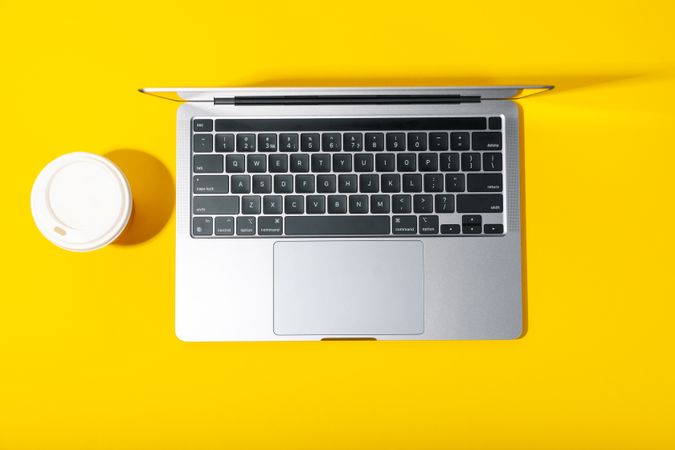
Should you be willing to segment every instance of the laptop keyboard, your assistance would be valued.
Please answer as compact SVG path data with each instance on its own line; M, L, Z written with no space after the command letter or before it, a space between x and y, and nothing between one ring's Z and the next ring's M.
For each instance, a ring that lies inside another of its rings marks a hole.
M265 236L282 237L401 236L503 235L504 231L504 178L502 117L387 117L386 118L232 119L196 118L192 119L192 193L191 204L192 236L217 238Z

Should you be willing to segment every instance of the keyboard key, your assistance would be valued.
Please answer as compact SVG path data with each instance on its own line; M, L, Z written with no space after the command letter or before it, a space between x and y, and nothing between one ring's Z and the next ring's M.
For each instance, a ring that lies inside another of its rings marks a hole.
M255 235L256 231L256 218L254 217L241 216L236 218L237 235Z
M436 171L438 170L438 154L434 153L420 153L418 156L418 162L419 170L423 172Z
M215 152L233 152L235 149L234 138L234 134L229 133L227 134L215 134Z
M492 117L488 118L488 128L491 130L500 130L502 126L502 121L501 117Z
M193 155L193 171L196 173L223 173L223 155Z
M251 133L239 133L236 137L236 150L239 152L254 152L256 148L255 134Z
M277 135L273 133L262 133L258 135L258 151L263 152L275 152L278 150L277 143Z
M462 213L487 213L489 212L498 213L503 211L503 198L502 194L459 194L457 197L457 212Z
M352 154L346 154L342 153L340 154L333 154L333 170L336 172L352 172ZM371 154L366 156L372 156ZM318 155L312 155L315 156L320 156Z
M448 132L436 132L429 134L429 146L430 150L441 151L448 150Z
M360 192L365 193L375 193L379 192L379 175L375 174L363 174L359 176L359 186Z
M273 154L269 156L269 171L275 173L283 173L288 171L288 159L287 155L283 154Z
M403 192L422 192L422 174L403 174Z
M408 133L408 149L412 151L423 151L427 150L427 133Z
M412 208L411 209L412 195L392 195L392 212L397 213L410 213Z
M375 167L377 172L391 172L395 171L395 154L389 154L383 153L381 154L376 154L375 159Z
M231 193L241 193L246 194L250 193L250 175L233 175L231 178Z
M443 192L443 174L424 174L424 192Z
M502 132L472 132L472 146L473 150L502 150Z
M484 173L479 174L467 174L467 192L500 192L503 190L502 177L501 173Z
M315 193L315 175L297 175L295 178L295 191L298 193Z
M272 192L272 175L254 175L252 178L252 184L253 182L252 189L253 193L263 193L263 194Z
M296 133L281 133L279 136L279 145L280 151L287 152L294 152L298 151L299 147L299 135Z
M320 150L320 135L317 133L301 133L301 150L304 152L312 152Z
M336 193L336 176L331 174L317 175L317 193Z
M454 213L454 196L449 194L436 194L435 197L435 213Z
M286 214L300 214L304 213L304 197L300 195L290 195L285 197L284 201L285 205L284 208Z
M213 151L213 135L209 134L193 134L193 152L198 153L204 153Z
M483 153L483 170L488 171L502 171L502 157L501 153Z
M440 153L440 170L446 172L456 172L460 170L459 159L459 155L455 153Z
M389 216L290 216L285 218L285 227L287 235L388 235L390 231L390 221Z
M405 133L386 133L386 149L389 151L402 151L406 149L405 140Z
M349 195L349 214L363 214L368 213L368 195Z
M193 214L239 214L239 197L235 196L194 196L192 200L193 208Z
M357 151L362 151L362 133L345 133L343 136L343 145L344 151L352 152Z
M462 225L462 233L465 234L480 234L482 229L480 225Z
M365 133L365 150L370 151L384 151L384 133Z
M441 235L442 234L459 234L460 232L460 225L456 224L445 224L440 226Z
M242 210L242 214L260 214L261 208L261 197L256 195L251 195L247 196L242 196L242 203L241 208Z
M423 215L419 217L419 230L420 234L439 234L439 220L438 216L432 215Z
M482 216L478 215L463 215L462 218L462 225L481 225L482 223Z
M354 170L357 172L372 172L374 169L373 154L358 154L354 156Z
M480 154L476 153L461 153L461 165L462 171L480 171L481 167L481 163Z
M340 133L323 133L322 138L322 150L330 152L341 151L341 138Z
M245 162L245 155L231 154L226 156L226 171L229 173L244 173L246 169Z
M312 172L331 172L331 156L327 154L319 153L311 155L311 162ZM337 154L333 156L338 156Z
M283 221L282 217L268 217L264 216L258 218L258 234L262 236L271 235L281 235L283 231Z
M198 194L225 194L229 193L229 177L226 175L195 175L193 178L193 193Z
M293 173L304 173L309 172L309 155L305 154L290 154L290 171Z
M397 170L400 172L411 172L416 171L416 155L413 153L408 153L404 154L397 154Z
M503 234L503 225L501 224L485 224L484 227L484 233L489 234Z
M380 214L388 214L390 211L390 197L387 195L372 195L370 198L371 205L370 209L371 213Z
M343 195L329 195L327 199L328 205L328 213L333 214L341 214L347 212L347 196Z
M247 156L247 171L251 173L255 173L266 172L267 168L267 159L266 155L262 154L252 154ZM242 155L227 155L230 156L244 156Z
M220 216L215 218L215 233L217 236L228 235L234 235L234 217L230 216Z
M325 214L325 196L321 195L311 195L306 197L306 212L309 214Z
M194 236L211 236L213 233L213 219L210 217L193 217L193 226L192 228Z
M274 175L274 193L293 193L293 175Z
M381 188L382 192L393 193L397 193L401 191L400 182L400 174L383 174L381 177L381 181L382 185Z
M358 189L357 182L357 176L352 174L348 175L343 174L338 176L338 191L341 193L356 193Z
M193 131L198 132L209 132L213 131L213 121L210 119L193 119Z
M433 213L433 200L432 195L413 195L413 209L415 213Z
M282 196L276 195L265 195L263 198L263 214L282 214Z
M451 132L450 135L450 146L451 150L470 150L470 134L467 132Z
M465 189L465 174L445 174L445 188L446 192L463 192Z
M417 234L417 216L392 216L392 234Z

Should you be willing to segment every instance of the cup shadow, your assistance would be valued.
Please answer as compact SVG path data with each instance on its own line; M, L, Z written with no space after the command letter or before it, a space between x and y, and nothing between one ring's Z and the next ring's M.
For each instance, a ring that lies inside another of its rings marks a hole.
M153 156L142 151L127 149L118 149L104 155L116 164L126 176L131 188L133 200L133 211L127 227L113 244L120 245L136 245L150 240L162 230L172 215L175 205L175 185L172 175L163 163Z

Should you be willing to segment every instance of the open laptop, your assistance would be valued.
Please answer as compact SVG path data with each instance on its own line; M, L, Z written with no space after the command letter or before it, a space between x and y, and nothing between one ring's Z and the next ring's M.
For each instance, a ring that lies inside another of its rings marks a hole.
M512 99L548 90L552 86L513 86L505 87L377 88L171 88L149 88L142 92L181 102L177 115L176 264L175 334L183 341L264 341L342 339L414 340L475 339L511 339L521 336L523 319L521 262L519 109Z

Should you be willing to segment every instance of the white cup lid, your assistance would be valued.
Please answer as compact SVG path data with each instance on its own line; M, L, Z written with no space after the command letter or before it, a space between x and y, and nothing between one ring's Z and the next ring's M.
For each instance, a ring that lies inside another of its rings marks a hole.
M31 195L31 207L34 220L41 233L54 244L62 248L73 251L87 251L101 248L116 239L126 226L132 210L132 201L130 189L126 178L117 166L108 159L91 153L77 152L64 155L50 162L40 173L34 183Z

